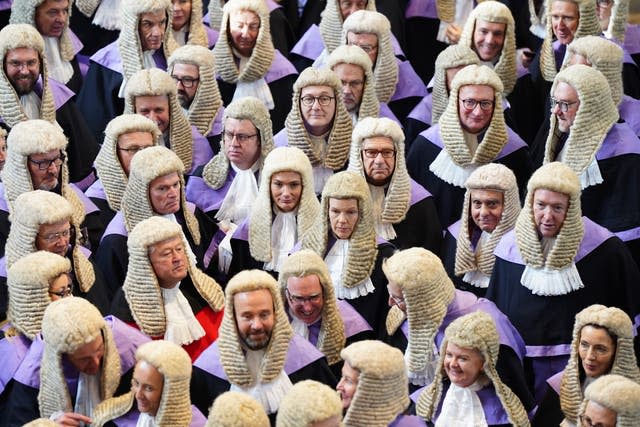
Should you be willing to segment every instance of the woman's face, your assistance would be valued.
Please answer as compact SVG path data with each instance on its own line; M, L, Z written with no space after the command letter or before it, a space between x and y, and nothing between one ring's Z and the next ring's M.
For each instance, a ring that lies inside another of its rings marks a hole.
M484 359L478 350L474 348L461 347L449 342L445 351L444 369L448 377L452 383L460 387L468 387L478 380L483 371Z
M616 344L606 328L596 327L587 325L582 328L580 335L579 350L579 355L582 366L587 376L595 378L609 373L612 366L616 351Z

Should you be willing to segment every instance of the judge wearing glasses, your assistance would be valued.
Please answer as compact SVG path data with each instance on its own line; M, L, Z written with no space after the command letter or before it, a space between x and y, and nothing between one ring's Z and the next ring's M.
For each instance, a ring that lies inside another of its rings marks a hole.
M407 159L407 168L412 178L425 187L433 196L442 226L447 227L458 220L462 208L465 190L464 183L474 170L485 164L493 162L504 164L516 174L519 189L523 190L531 172L531 163L527 144L505 124L502 102L503 85L498 75L487 66L469 65L458 72L452 82L448 104L438 123L420 134L412 144Z

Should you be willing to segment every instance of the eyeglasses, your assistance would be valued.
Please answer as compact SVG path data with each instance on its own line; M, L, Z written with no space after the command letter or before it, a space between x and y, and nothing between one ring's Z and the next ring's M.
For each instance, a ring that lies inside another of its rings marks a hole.
M561 101L557 100L553 97L551 97L550 100L551 109L552 111L555 109L556 105L559 106L561 112L566 113L572 105L576 104L580 101L566 102L568 101Z
M368 54L378 49L378 45L359 45L355 43L347 43L352 46L357 46L363 50L364 52Z
M51 295L54 295L60 297L60 298L64 298L68 296L71 296L73 291L73 284L69 283L66 288L62 290L57 292L49 291L47 292Z
M464 108L468 111L472 111L479 105L481 110L485 111L489 111L494 105L494 101L488 100L479 100L468 98L470 99L462 99L461 101Z
M320 106L327 106L336 98L324 95L317 97L309 95L301 97L301 104L304 106L309 107L313 106L316 101L318 102Z
M172 76L173 80L177 83L181 83L184 88L190 88L194 86L199 80L199 78L183 77L181 78L176 76Z
M322 297L322 293L319 293L311 295L307 297L304 297L291 294L287 288L285 291L287 297L293 305L294 304L304 304L305 302L314 303L314 304L319 302L321 297Z
M135 154L144 149L150 147L148 146L134 146L136 145L127 148L125 148L118 146L117 145L117 150L120 151L126 152L131 155Z
M50 165L55 165L56 167L60 167L66 158L66 156L62 152L59 156L53 159L38 160L38 161L28 158L29 162L38 166L38 169L42 171L47 170L52 166Z
M71 227L67 229L60 232L46 234L44 235L39 235L38 233L38 236L48 243L54 243L58 241L59 239L64 238L64 239L72 237L74 233L74 231L73 227Z
M22 62L24 61L11 60L7 62L7 65L13 68L20 69L24 67L29 68L27 69L32 69L38 66L39 66L39 60L37 59L32 59L27 61Z
M232 142L234 138L235 138L238 143L243 144L250 140L258 135L257 133L250 135L225 131L223 135L226 142Z
M599 422L594 424L592 420L588 416L584 415L579 415L579 419L582 427L608 427L601 423Z
M367 158L374 159L378 157L378 155L382 155L382 157L386 159L393 158L395 155L395 150L388 150L390 149L383 150L367 149L363 149L362 151Z

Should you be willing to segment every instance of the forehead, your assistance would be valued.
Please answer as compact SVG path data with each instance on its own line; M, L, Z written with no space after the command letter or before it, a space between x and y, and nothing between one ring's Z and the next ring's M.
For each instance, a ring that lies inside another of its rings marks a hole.
M53 8L67 8L69 5L69 0L46 0L41 4L40 5L36 7L39 8L46 9Z
M319 279L316 274L312 274L302 277L298 277L294 276L287 278L287 287L291 293L299 296L303 296L307 294L314 294L322 291L322 287Z
M244 311L257 310L273 309L273 299L271 293L268 289L258 289L253 291L241 292L234 294L233 300L236 311L240 312Z
M453 342L449 341L447 344L447 351L454 354L462 356L473 357L473 356L482 357L477 349L469 347L463 347L459 346Z
M32 161L33 160L37 161L38 160L52 159L60 155L60 149L53 149L43 153L36 153L28 154Z
M505 33L507 24L498 22L494 22L478 19L476 22L476 29L482 29L487 30L493 32L500 32Z
M362 67L358 65L354 64L344 63L339 63L334 66L333 70L339 78L343 79L345 77L349 77L358 79L362 79L364 76L364 71Z
M494 91L493 87L485 85L465 85L460 87L459 92L459 98L462 99L470 98L479 99L488 99L490 100L494 98Z
M260 19L258 15L254 12L249 10L237 10L230 13L229 16L230 21L235 22L258 23L260 23Z
M132 131L119 135L118 139L118 143L125 144L146 144L153 145L153 137L151 133L144 131Z
M301 174L297 172L293 171L278 171L280 172L276 172L271 175L271 179L272 181L276 180L282 182L300 181L301 179Z
M360 372L352 366L349 362L345 360L342 370L342 376L348 377L352 379L357 379L359 376Z
M377 44L378 38L375 33L356 33L351 31L347 33L347 40L352 43L366 45L368 44L373 45Z
M555 202L567 201L569 197L567 194L558 192L545 188L539 188L534 191L534 200L542 200L546 201Z
M153 23L158 23L166 19L166 14L164 10L159 10L155 11L140 13L139 18L140 22L145 21Z
M39 59L38 51L36 49L25 47L19 47L21 48L12 49L7 51L5 56L5 60L15 60L26 61L34 59Z
M168 108L169 104L168 95L160 95L148 96L136 96L134 101L136 108L156 108L161 107Z
M333 209L349 209L358 208L358 200L354 198L348 198L340 199L331 197L329 200L329 207Z
M364 139L362 144L363 148L369 148L390 149L394 149L394 143L392 139L388 137L384 136L373 136Z
M305 87L301 89L301 97L307 95L315 96L326 95L331 96L335 93L332 87L324 85L311 85Z
M562 14L568 16L579 17L579 9L578 4L572 1L568 0L554 0L551 5L551 10L552 14Z
M93 356L103 345L104 341L101 333L98 333L97 337L91 341L78 347L75 351L71 352L71 355L76 358L81 358Z
M161 251L164 249L174 248L174 247L183 245L183 242L180 236L177 235L170 238L160 242L150 245L150 248L152 248L157 251Z
M243 131L248 131L252 132L257 129L250 119L238 119L229 117L224 121L224 126L226 130Z
M59 229L64 229L68 227L69 227L70 223L70 218L66 219L52 223L44 223L39 225L39 229L38 234L45 234L49 232L57 231Z
M563 100L574 101L578 99L578 94L575 88L569 84L565 82L559 81L554 90L554 96L556 99Z
M503 200L503 192L497 190L485 189L474 189L470 191L470 196L472 200Z
M184 76L199 77L199 69L197 65L193 64L175 63L173 67L172 74L175 75Z
M150 182L149 187L159 186L164 185L175 183L175 182L180 180L180 179L177 172L171 172L171 173L157 177Z
M137 381L141 383L154 384L162 384L164 378L162 374L160 373L156 367L144 360L140 360L136 363L133 376L135 377Z

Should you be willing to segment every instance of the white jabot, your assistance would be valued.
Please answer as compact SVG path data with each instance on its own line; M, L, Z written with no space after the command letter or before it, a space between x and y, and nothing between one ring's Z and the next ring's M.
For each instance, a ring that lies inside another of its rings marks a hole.
M368 184L372 198L373 214L375 222L375 228L377 235L387 240L394 240L397 236L392 224L387 222L382 222L382 213L384 208L385 198L385 190L386 186L379 186Z
M32 91L27 94L20 96L20 103L25 114L29 119L40 119L41 98L34 92Z
M280 212L274 206L274 211L277 212L271 228L271 251L272 257L270 262L264 264L264 269L267 270L279 272L281 267L295 244L297 240L297 211L287 212Z
M179 224L175 215L176 214L170 213L169 214L159 215L162 216L164 218L169 220L175 223Z
M456 0L455 3L456 11L454 21L461 29L464 27L465 23L474 7L474 2L469 0ZM452 44L450 40L446 36L446 29L449 23L441 21L439 29L437 36L437 40L444 43Z
M478 167L475 165L461 166L455 163L447 151L443 148L434 161L430 164L429 169L437 176L446 182L455 186L463 188L466 181L471 174Z
M59 37L43 37L45 44L45 53L47 61L48 71L50 77L62 83L67 83L73 75L73 68L72 64L61 57L60 52Z
M180 283L169 289L161 288L164 303L164 307L166 319L166 326L164 339L179 345L186 345L201 338L205 335L205 331L196 318L187 300L179 289Z
M582 189L595 185L599 184L603 182L603 178L600 171L597 160L594 154L594 157L587 167L579 174ZM564 162L566 157L568 144L565 144L560 152L558 156L558 161Z
M179 47L186 45L187 41L187 35L188 27L189 26L185 25L183 27L176 31L172 31L174 38Z
M308 340L309 336L309 332L307 324L295 316L291 308L288 309L289 313L291 317L291 322L290 322L293 332L303 337Z
M136 427L156 427L155 417L150 416L148 413L140 413L136 425Z
M412 384L420 386L428 385L433 381L437 367L439 353L436 345L432 342L432 349L427 355L427 360L423 371L410 371L409 368L411 349L411 343L409 342L404 354L405 364L407 367L407 374L409 382Z
M262 77L253 81L246 81L238 80L236 84L236 89L234 93L232 101L249 96L255 97L262 101L267 108L271 111L275 106L275 105L271 91L264 77ZM239 59L238 71L241 73L248 63L251 58L243 56L234 48L232 48L234 56Z
M348 112L352 120L352 124L354 128L356 124L357 124L359 115L358 116L358 112L352 111L354 112L350 111Z
M328 268L333 284L335 290L336 298L341 299L352 299L372 293L375 289L370 277L367 278L355 286L349 288L342 286L342 275L344 270L347 266L347 259L349 251L349 239L337 239L325 258L325 262Z
M101 370L96 375L89 375L82 372L79 374L74 412L82 414L92 418L93 414L93 409L101 402L100 391L100 384Z
M441 413L435 423L435 427L487 427L487 423L482 405L476 392L484 387L477 381L473 384L464 388L451 383L443 401Z
M255 200L258 194L258 185L255 174L259 167L258 161L250 168L245 170L241 170L235 166L231 161L230 165L236 173L228 191L215 218L219 221L226 220L239 224L248 216Z
M242 392L250 395L260 403L268 414L277 412L280 402L292 387L291 381L284 371L285 370L281 370L279 375L273 381L266 383L259 383L257 380L258 373L262 364L262 360L265 354L264 350L256 350L258 351L247 350L245 356L248 367L254 381L253 386L241 387L235 384L231 384L230 390Z
M527 265L521 277L521 281L522 285L531 290L532 293L536 295L547 296L564 295L584 287L575 263L573 262L560 270L550 269L545 267L541 268L537 268Z
M101 0L99 5L94 15L93 24L109 30L120 30L120 6L121 0Z

